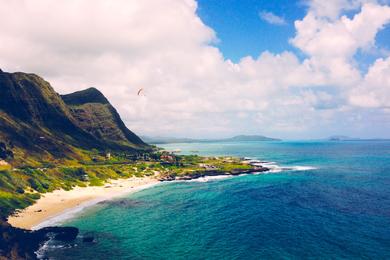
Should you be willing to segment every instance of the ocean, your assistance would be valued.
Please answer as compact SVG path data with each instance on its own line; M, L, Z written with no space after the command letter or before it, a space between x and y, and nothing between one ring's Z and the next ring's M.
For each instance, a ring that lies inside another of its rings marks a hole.
M62 244L51 242L39 253L50 259L308 259L390 259L390 141L344 141L340 142L322 141L274 142L196 143L160 145L168 150L181 149L181 154L224 155L247 157L269 162L273 169L269 174L249 175L223 178L164 183L115 200L102 203L87 209L61 224L79 227L81 236L74 243ZM91 236L96 240L92 243L82 242L82 236Z

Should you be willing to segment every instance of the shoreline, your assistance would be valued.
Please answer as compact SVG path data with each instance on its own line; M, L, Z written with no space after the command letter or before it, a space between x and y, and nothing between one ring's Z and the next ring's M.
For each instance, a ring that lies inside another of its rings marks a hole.
M136 192L153 186L161 182L153 177L131 177L133 178L112 180L107 182L102 186L98 186L76 187L69 191L61 190L56 190L52 192L43 194L34 204L8 217L7 222L13 227L31 230L37 230L44 227L56 225L58 223L64 220L72 217L86 208L93 206L100 202Z
M28 207L8 217L7 223L16 228L20 228L30 230L38 230L45 227L55 226L63 221L71 218L76 214L91 206L95 205L100 202L136 192L153 186L159 183L174 181L188 181L192 180L205 181L204 178L220 178L231 177L246 174L257 174L269 171L268 167L256 166L251 169L237 169L227 172L223 172L214 170L201 172L190 175L178 176L167 176L163 178L149 177L134 177L126 179L109 180L102 186L92 186L82 187L78 186L69 191L61 190L57 190L47 193L42 194L40 199Z

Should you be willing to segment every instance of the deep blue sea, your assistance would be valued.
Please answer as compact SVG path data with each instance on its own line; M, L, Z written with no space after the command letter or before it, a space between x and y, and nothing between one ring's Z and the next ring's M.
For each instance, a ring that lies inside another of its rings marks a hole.
M81 235L75 243L63 246L59 244L49 246L44 256L54 259L308 259L390 259L390 141L291 142L254 142L171 144L161 146L171 150L180 148L184 154L195 153L202 155L228 155L254 158L273 162L279 166L290 166L293 170L278 171L262 175L248 175L216 180L164 183L119 199L94 206L63 224L79 227ZM81 236L92 235L96 238L97 243L82 243Z

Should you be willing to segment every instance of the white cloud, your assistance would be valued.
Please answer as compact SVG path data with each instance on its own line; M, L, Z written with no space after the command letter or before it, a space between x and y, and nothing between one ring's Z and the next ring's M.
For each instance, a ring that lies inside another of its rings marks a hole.
M259 17L264 21L270 24L277 25L286 25L287 23L283 17L278 16L271 12L266 11L263 11L259 12Z
M376 125L356 126L365 122L361 109L382 109L388 107L389 79L388 59L377 60L365 76L355 66L353 57L357 50L375 45L375 35L389 20L389 7L373 4L364 4L353 18L338 15L347 8L335 1L335 7L323 14L314 8L321 2L314 1L306 16L295 24L297 31L292 43L308 56L301 62L293 52L274 54L266 51L257 57L244 57L237 64L225 59L219 49L211 45L216 39L214 31L203 23L196 13L197 3L191 0L151 0L139 1L119 0L115 1L95 0L18 0L12 1L0 0L0 66L3 70L34 72L48 79L58 92L67 93L94 85L103 92L117 108L130 129L142 134L154 134L188 136L225 136L241 133L260 133L272 136L296 137L308 134L326 135L325 128L329 131L358 129L367 130ZM145 96L138 97L137 90L144 87ZM348 124L346 118L363 118ZM362 97L368 96L372 99L361 102ZM382 112L376 111L376 117L380 118ZM368 88L371 94L364 96Z
M294 22L298 33L292 41L293 44L310 56L323 56L330 57L351 58L359 48L366 48L374 44L375 37L377 33L382 27L390 21L390 7L373 4L364 4L360 12L350 19L344 15L336 21L330 21L317 16L313 13L309 12L306 17L302 20Z
M296 21L297 34L291 41L294 45L306 53L309 57L305 62L317 70L322 71L327 75L327 79L328 84L344 87L349 100L354 106L369 107L386 107L390 96L385 93L390 93L390 74L388 70L388 60L378 59L369 69L368 73L362 76L360 71L354 66L353 57L358 50L363 50L371 48L375 48L375 38L377 34L384 26L390 22L390 7L371 3L366 3L361 6L361 11L351 18L342 15L338 20L332 21L316 15L310 11L304 19L300 21ZM342 9L341 4L349 1L334 1L340 4L337 9Z
M310 9L310 11L314 13L317 17L330 19L333 20L338 19L340 15L343 11L347 11L354 10L360 8L361 4L364 3L373 2L377 2L374 0L373 1L367 0L329 0L325 1L321 0L311 0L307 2L307 3Z
M354 105L362 107L366 107L371 108L381 107L386 109L390 109L390 57L386 59L378 59L370 68L364 79L357 88L355 88L351 91L350 102Z

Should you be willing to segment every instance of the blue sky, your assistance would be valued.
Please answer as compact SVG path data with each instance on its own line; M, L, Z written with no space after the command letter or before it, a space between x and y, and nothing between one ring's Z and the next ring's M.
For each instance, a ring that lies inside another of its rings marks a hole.
M63 0L49 1L45 0L23 1L0 0L0 68L5 71L22 71L36 73L48 80L58 93L68 93L93 86L102 91L117 109L128 127L140 135L217 138L243 134L259 134L287 139L321 138L332 135L390 138L390 0L278 0L159 0L147 1ZM136 94L141 87L146 94L141 97Z
M225 57L237 62L243 57L249 55L256 57L262 52L267 50L274 53L278 53L287 50L293 51L295 49L288 43L288 39L293 37L295 33L293 22L298 19L304 17L306 8L302 3L293 1L283 0L278 1L254 0L227 0L223 1L213 0L198 0L199 7L197 11L203 22L215 30L220 41L216 45L221 50ZM271 12L286 20L287 24L279 26L268 23L260 19L259 13L263 11Z
M289 43L289 39L294 37L295 34L294 21L301 19L307 14L308 6L304 1L282 0L275 1L261 0L198 0L198 8L197 12L203 22L215 30L219 41L215 44L221 51L226 58L238 62L241 58L249 55L255 57L264 51L269 51L273 53L280 53L284 51L293 51L301 60L305 55ZM383 56L383 53L367 53L359 51L355 56L362 70L366 71L369 65L377 58ZM386 25L384 29L379 32L376 37L376 44L379 49L390 51L390 26ZM286 21L286 25L276 25L268 23L259 17L259 13L264 11L272 13L282 18ZM346 12L345 15L351 17L357 13L355 9L354 11Z

